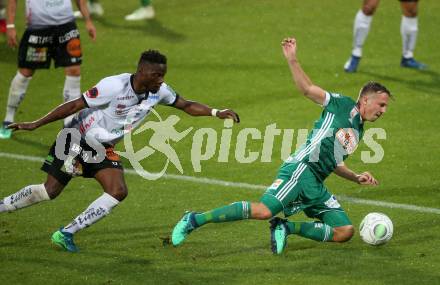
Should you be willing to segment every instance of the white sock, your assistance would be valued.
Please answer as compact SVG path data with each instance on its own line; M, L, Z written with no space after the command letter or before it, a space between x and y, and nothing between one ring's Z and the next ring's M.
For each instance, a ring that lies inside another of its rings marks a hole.
M4 198L0 203L0 212L10 211L14 211L22 208L27 207L42 201L49 200L50 199L46 190L44 184L39 184L37 185L30 185L23 188L19 191L11 195Z
M105 193L97 199L91 204L89 206L84 212L79 215L68 225L64 227L63 232L68 232L73 234L80 230L93 224L103 218L110 213L111 209L118 205L119 201L110 195Z
M353 46L352 55L360 57L362 56L362 48L365 41L369 32L372 20L372 16L368 16L364 14L362 10L359 10L356 15L354 22L353 33Z
M32 77L26 77L22 75L18 70L17 73L13 79L10 86L7 105L6 115L4 121L10 122L14 122L14 117L17 109L19 105L24 98L29 83Z
M416 43L418 31L418 18L416 17L409 18L411 17L402 16L401 25L402 47L402 54L404 58L412 58Z
M79 98L81 95L80 85L80 81L81 77L79 76L72 76L66 75L63 93L64 102ZM64 126L68 126L72 119L74 115L73 115L66 117L64 120Z

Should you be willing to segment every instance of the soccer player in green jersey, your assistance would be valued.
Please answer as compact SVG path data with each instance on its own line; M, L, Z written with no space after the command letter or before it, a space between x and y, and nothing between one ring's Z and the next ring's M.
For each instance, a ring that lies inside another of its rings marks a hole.
M296 53L297 47L295 38L288 38L282 41L283 52L291 71L295 83L298 88L307 98L324 107L320 118L315 122L314 129L308 136L306 143L287 159L282 165L273 184L269 187L258 202L241 201L203 213L186 212L174 228L172 234L172 242L174 246L180 245L193 230L208 223L215 223L249 219L267 220L282 212L286 217L302 211L309 217L317 220L310 222L295 222L277 217L270 220L271 227L271 245L273 253L280 254L285 247L287 236L292 234L318 241L335 242L345 242L351 239L354 233L354 229L351 222L337 200L328 190L323 182L332 172L346 179L362 185L377 185L378 181L368 172L358 174L348 168L343 162L355 149L363 134L363 126L365 121L373 122L385 113L391 93L381 84L374 82L367 83L361 90L357 102L348 97L327 92L318 86L314 85L302 69L297 59Z

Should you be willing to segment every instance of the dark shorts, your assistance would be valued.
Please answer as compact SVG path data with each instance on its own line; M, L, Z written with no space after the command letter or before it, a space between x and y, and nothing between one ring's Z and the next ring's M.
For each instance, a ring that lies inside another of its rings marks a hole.
M105 149L105 157L100 163L89 163L94 160L92 159L96 154L95 149L89 146L84 139L81 139L79 146L73 142L71 145L71 139L69 135L64 143L64 154L67 156L60 160L56 155L56 140L53 144L41 168L44 171L57 179L61 184L66 185L75 176L82 176L86 178L91 178L95 176L97 172L103 169L110 168L123 169L122 163L118 154L115 153L112 146L104 145ZM71 169L76 169L74 174ZM92 155L88 155L87 152Z
M82 56L79 31L78 30L75 22L70 22L62 25L52 26L41 29L26 29L20 42L18 57L18 68L41 69L49 69L51 64L51 59L53 59L55 63L55 67L64 67L81 64Z

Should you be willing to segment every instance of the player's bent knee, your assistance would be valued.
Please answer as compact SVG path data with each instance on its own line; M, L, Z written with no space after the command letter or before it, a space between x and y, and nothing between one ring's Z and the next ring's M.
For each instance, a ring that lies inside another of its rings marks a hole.
M366 5L362 7L362 11L365 15L370 16L374 15L374 14L376 10L376 6L372 5Z
M34 70L26 68L19 68L19 70L20 74L24 76L25 77L29 77L33 76L34 72Z
M81 72L80 65L75 65L67 67L65 69L65 74L69 76L80 76Z
M354 227L351 225L347 225L349 226L336 227L334 228L334 232L333 241L338 242L346 242L350 240L353 237L354 233Z
M252 218L260 220L265 220L269 219L273 217L273 215L269 208L265 205L262 203L253 203L251 207L252 209Z
M49 180L44 183L44 186L48 195L51 200L55 199L62 191L64 189L65 185L62 184L57 181Z
M128 194L128 189L124 186L118 186L120 187L115 187L109 191L106 191L106 193L107 193L120 202L126 198Z
M407 10L409 11L405 11L404 10L403 15L410 18L414 18L417 17L417 11Z

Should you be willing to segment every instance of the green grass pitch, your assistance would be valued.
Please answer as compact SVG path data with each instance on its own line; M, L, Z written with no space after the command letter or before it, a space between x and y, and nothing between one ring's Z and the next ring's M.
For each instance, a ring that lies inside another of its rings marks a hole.
M380 182L378 187L361 187L332 175L326 184L334 194L369 200L418 206L438 210L429 212L341 201L356 228L367 213L377 211L386 213L394 222L394 238L382 247L367 246L357 233L350 242L343 244L323 244L291 236L284 255L274 256L270 253L268 223L253 221L209 225L193 233L181 248L162 245L173 227L186 209L202 211L241 200L258 200L263 191L171 179L149 181L130 174L126 176L130 195L106 219L76 235L76 242L81 251L77 254L64 253L50 244L50 236L60 225L64 225L87 207L103 191L94 180L75 179L56 200L0 217L0 276L2 284L366 284L440 284L440 206L439 153L440 59L438 35L440 2L435 0L419 1L419 35L415 54L417 59L429 65L429 71L421 72L401 68L400 8L398 1L383 1L375 15L358 74L345 74L342 68L351 51L353 18L362 1L232 0L205 1L201 0L154 0L157 18L148 22L127 23L122 18L138 6L138 1L104 1L105 17L95 20L98 36L94 44L87 37L83 22L79 20L84 55L82 69L82 91L86 90L103 77L124 72L134 72L140 52L150 48L159 49L169 57L167 80L184 98L200 101L217 108L230 107L239 112L242 122L232 128L233 137L228 162L218 162L218 148L214 157L201 163L202 171L194 173L190 157L193 133L174 145L184 169L184 175L260 185L270 185L280 164L281 137L275 137L272 162L237 163L234 154L237 133L242 129L252 127L264 132L266 126L275 123L279 129L294 129L294 145L298 129L309 128L320 113L320 108L307 100L294 88L279 42L286 36L295 36L298 41L298 56L305 71L318 86L356 98L360 86L371 79L387 86L395 96L386 115L377 122L366 126L386 129L387 139L380 142L386 154L379 164L363 164L360 153L368 147L362 145L347 163L354 171L372 171ZM45 114L62 101L63 71L52 69L36 73L16 117L19 121L33 120ZM0 198L26 185L43 182L45 178L38 162L0 156ZM10 141L0 141L0 153L44 157L63 123L56 122L33 132L18 132ZM8 49L3 35L0 39L0 115L3 119L10 81L16 72L16 50ZM222 121L211 118L193 118L168 107L158 107L158 111L164 119L172 113L180 116L177 130L212 128L219 133L224 129ZM146 169L157 172L165 162L163 155L155 155L142 162ZM20 36L24 28L24 1L18 1L17 29ZM135 144L140 147L148 142L148 132L135 136ZM262 140L248 141L248 151L261 151ZM167 173L180 174L171 164Z

